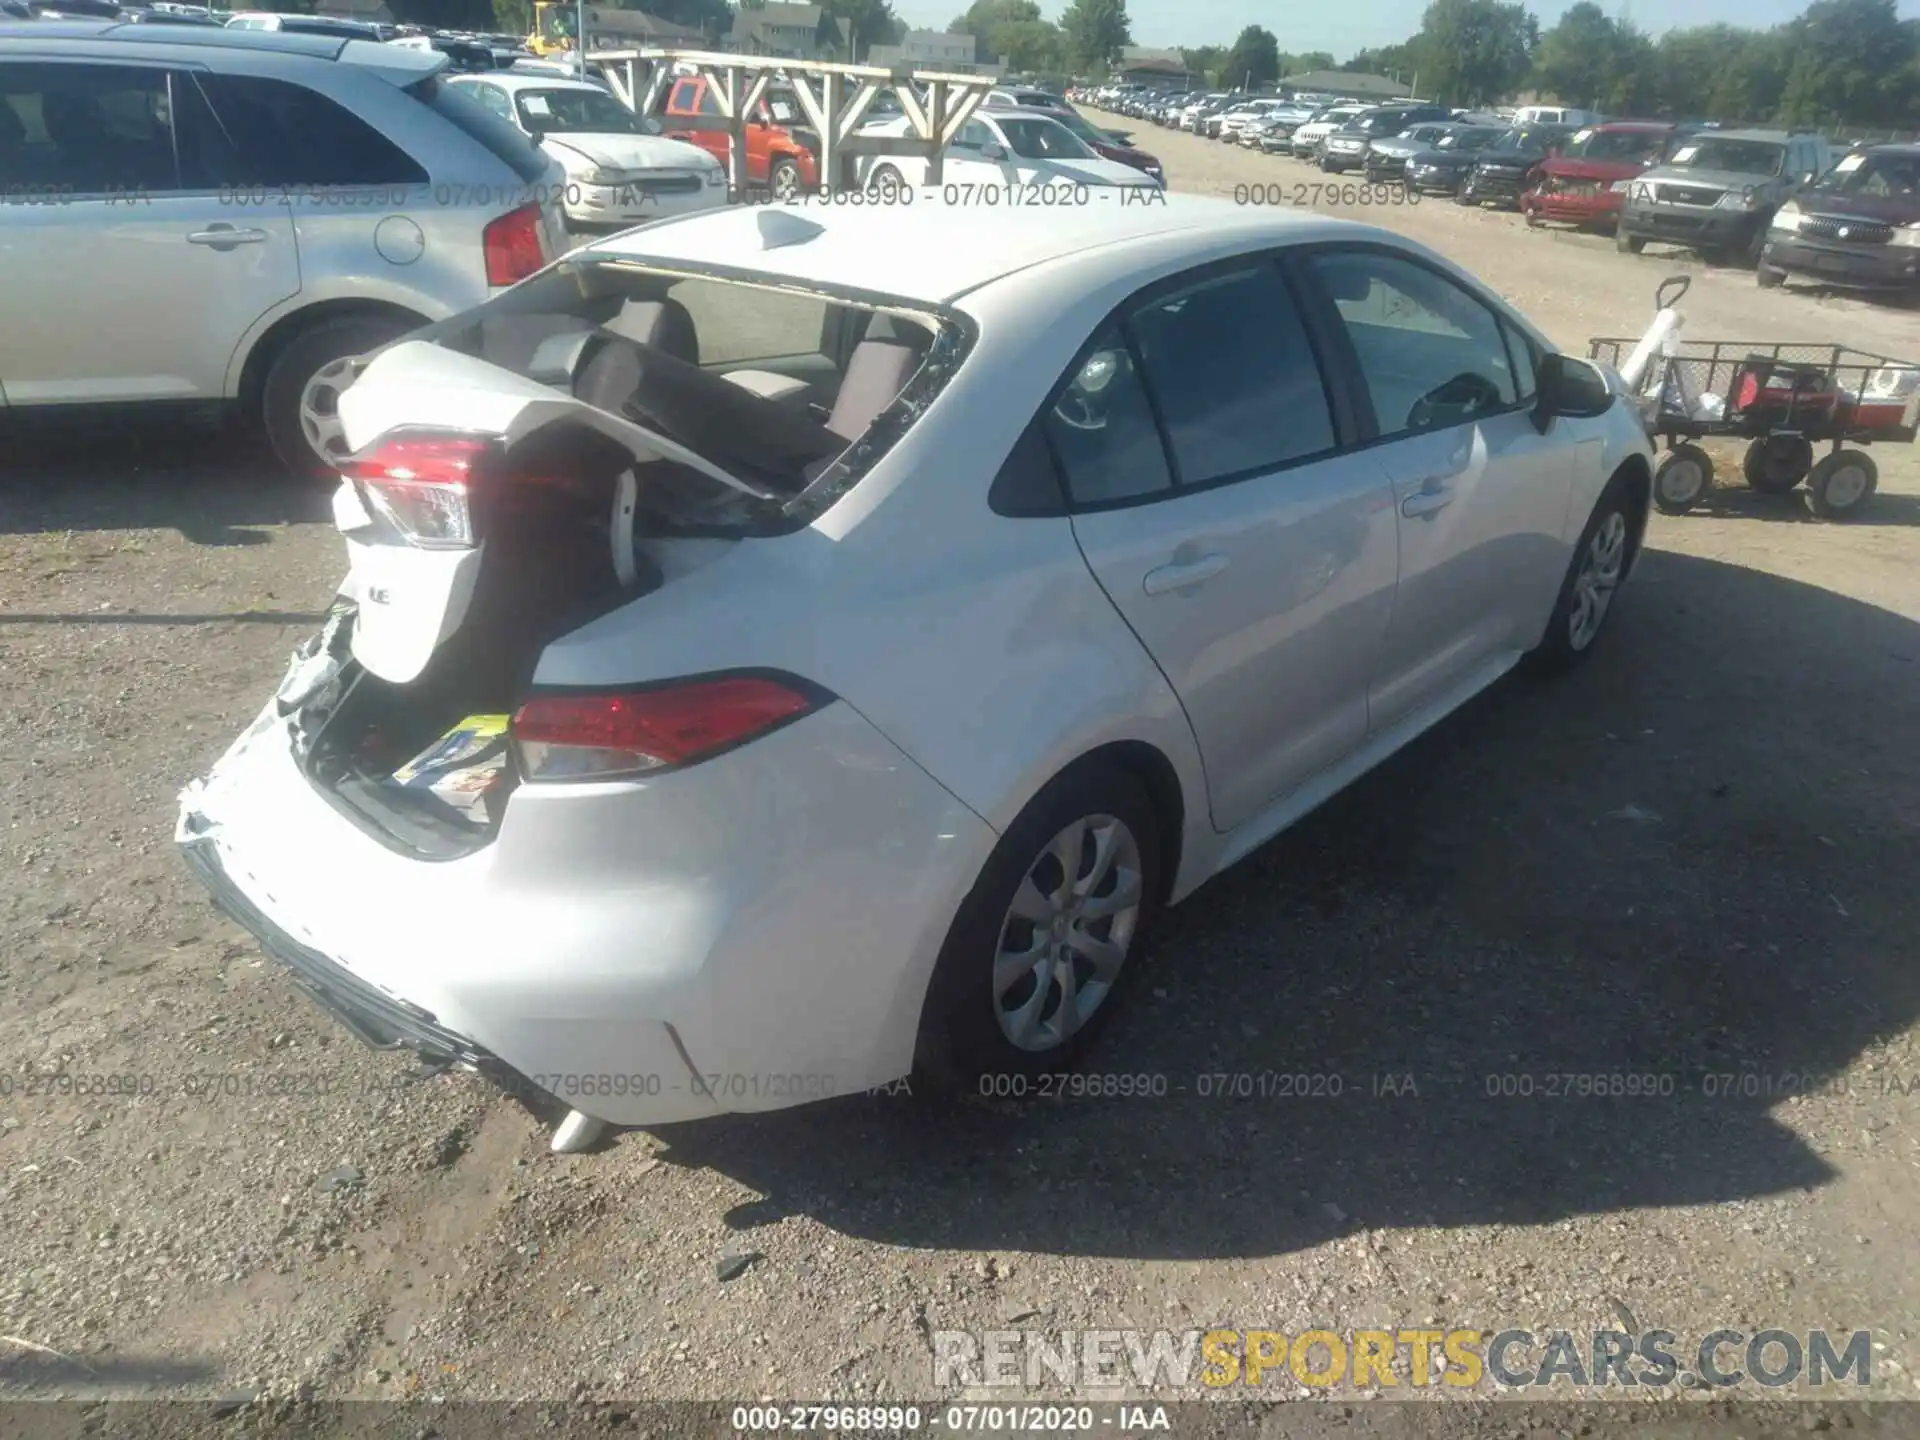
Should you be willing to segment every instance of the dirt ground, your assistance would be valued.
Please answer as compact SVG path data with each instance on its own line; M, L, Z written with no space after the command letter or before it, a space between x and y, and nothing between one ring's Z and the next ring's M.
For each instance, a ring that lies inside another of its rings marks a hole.
M933 1397L927 1332L984 1328L1614 1327L1622 1312L1687 1338L1720 1328L1873 1331L1873 1398L1913 1398L1920 1156L1920 464L1887 450L1872 514L1840 527L1733 486L1695 515L1660 519L1602 654L1562 684L1506 683L1166 918L1142 957L1154 974L1107 1036L1102 1068L1171 1077L1166 1097L929 1109L902 1096L618 1136L601 1154L551 1157L542 1120L472 1077L428 1076L358 1046L211 909L172 851L176 790L211 763L268 692L331 594L342 560L322 499L286 490L248 444L206 433L149 430L14 441L0 494L0 1250L0 1394L784 1399ZM1691 272L1690 333L1920 353L1914 312L1756 288L1753 278L1432 202L1364 212L1474 267L1568 347L1644 328L1660 277ZM1146 128L1177 187L1230 195L1239 182L1316 183L1309 167ZM1196 1076L1265 1070L1342 1077L1337 1098L1201 1098ZM1653 1098L1544 1098L1550 1075L1664 1075ZM1419 1433L1522 1434L1522 1423L1452 1423L1423 1415ZM717 1262L743 1252L755 1261L724 1283ZM136 1095L79 1093L117 1075Z

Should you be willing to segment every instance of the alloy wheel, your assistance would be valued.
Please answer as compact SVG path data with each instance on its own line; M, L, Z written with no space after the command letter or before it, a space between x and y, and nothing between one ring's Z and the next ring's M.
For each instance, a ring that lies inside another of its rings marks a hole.
M347 456L344 426L338 414L339 395L357 378L361 364L361 356L341 358L328 363L315 372L302 392L299 407L299 418L301 429L309 445L330 466Z
M1587 547L1574 582L1573 602L1568 623L1568 643L1575 652L1585 650L1597 637L1622 576L1627 549L1628 528L1625 515L1614 509L1601 521Z
M1080 818L1059 831L1027 868L1002 924L992 972L992 996L996 1018L1005 1037L1020 1050L1039 1053L1064 1046L1109 998L1128 954L1139 921L1144 889L1139 840L1123 820L1104 814Z

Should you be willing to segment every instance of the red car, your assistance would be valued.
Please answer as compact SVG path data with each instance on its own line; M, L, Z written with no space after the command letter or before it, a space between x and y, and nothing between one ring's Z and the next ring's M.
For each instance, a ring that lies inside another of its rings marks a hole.
M1625 193L1613 187L1638 175L1661 159L1676 127L1658 122L1618 121L1605 123L1577 132L1557 157L1544 161L1542 180L1521 197L1521 209L1531 227L1550 220L1580 226L1612 226L1624 201Z
M1050 115L1068 128L1102 158L1118 162L1142 171L1165 183L1161 162L1153 155L1131 146L1129 135L1098 129L1068 106L1068 113L1049 111Z

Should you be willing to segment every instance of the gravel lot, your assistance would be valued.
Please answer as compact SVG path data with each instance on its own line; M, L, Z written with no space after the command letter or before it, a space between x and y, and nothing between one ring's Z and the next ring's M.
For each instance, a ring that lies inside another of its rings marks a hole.
M1108 1034L1103 1068L1169 1077L1165 1099L995 1103L939 1112L900 1096L619 1136L598 1155L551 1157L543 1118L464 1076L419 1076L321 1017L199 893L172 852L174 798L251 716L333 591L341 556L321 498L288 492L247 444L210 434L151 431L41 438L14 447L0 491L0 1043L0 1393L497 1398L930 1398L927 1330L1011 1327L1609 1327L1621 1312L1694 1338L1717 1328L1872 1329L1875 1397L1910 1398L1917 1301L1920 941L1920 464L1886 449L1873 514L1843 527L1732 488L1701 513L1653 522L1649 554L1595 663L1561 685L1505 684L1165 919L1143 957L1155 974ZM1478 270L1570 347L1644 327L1658 278L1690 271L1689 332L1920 352L1912 312L1756 288L1750 273L1616 254L1607 239L1526 231L1515 217L1433 203L1349 211L1420 238ZM1314 170L1147 128L1178 187L1224 194L1251 180L1314 184ZM1488 1099L1486 1077L1622 1072L1674 1077L1666 1099ZM1200 1099L1200 1074L1264 1069L1341 1077L1337 1099ZM140 1097L71 1094L106 1075L139 1077ZM726 1283L715 1265L741 1251L759 1258ZM1753 1076L1709 1097L1707 1075Z

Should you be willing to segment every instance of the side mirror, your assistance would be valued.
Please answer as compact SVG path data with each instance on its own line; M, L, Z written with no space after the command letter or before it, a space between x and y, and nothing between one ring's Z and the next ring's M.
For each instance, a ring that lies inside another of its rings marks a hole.
M1537 394L1533 417L1536 428L1545 434L1557 417L1588 418L1604 414L1618 398L1604 374L1591 361L1556 353L1547 355L1539 364L1536 377Z
M980 152L983 158L989 161L1000 161L1006 159L1008 153L1004 146L995 141L988 141L981 146Z

